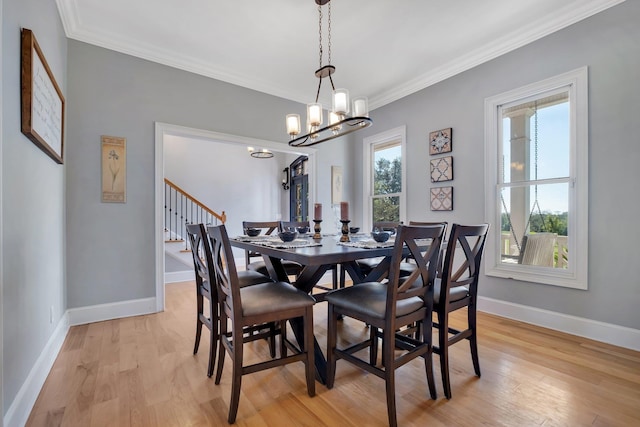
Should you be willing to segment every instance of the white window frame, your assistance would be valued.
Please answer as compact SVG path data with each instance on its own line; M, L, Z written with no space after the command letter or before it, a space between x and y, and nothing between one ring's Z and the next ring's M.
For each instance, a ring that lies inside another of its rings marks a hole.
M401 180L402 178L401 193L393 193L389 196L399 196L399 209L400 221L406 222L406 126L400 126L381 133L364 138L363 143L363 226L363 231L372 230L372 224L373 173L374 169L373 166L375 146L395 142L399 142L401 147Z
M588 78L587 66L485 99L485 218L492 226L486 244L484 257L485 275L545 284L584 290L588 289ZM569 267L565 269L502 263L500 255L500 228L501 221L499 175L500 165L499 158L502 139L500 122L502 118L500 106L557 89L565 86L569 92L570 114L570 160L568 229Z

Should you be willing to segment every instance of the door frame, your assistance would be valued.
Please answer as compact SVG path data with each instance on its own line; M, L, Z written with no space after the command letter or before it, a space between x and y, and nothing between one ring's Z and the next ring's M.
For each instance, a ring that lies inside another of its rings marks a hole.
M156 291L156 312L164 311L165 302L164 259L164 235L163 231L164 223L164 142L165 136L175 136L196 139L201 139L239 144L245 146L257 146L266 148L272 151L300 155L305 155L309 157L308 164L310 178L309 183L310 200L315 200L317 190L316 155L317 148L291 147L282 143L200 129L159 122L155 122L155 166L154 189L155 197L154 204L155 208L154 223L156 232L155 237L155 269Z

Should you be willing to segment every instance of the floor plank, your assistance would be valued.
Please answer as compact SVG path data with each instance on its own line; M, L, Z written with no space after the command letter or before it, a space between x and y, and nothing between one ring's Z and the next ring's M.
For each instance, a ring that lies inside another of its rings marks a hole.
M396 394L399 426L629 426L640 425L640 353L487 314L479 313L479 348L482 378L474 376L468 345L461 343L451 348L450 358L453 399L447 400L442 395L438 356L434 356L434 369L439 396L437 400L429 400L423 361L419 358L396 371ZM231 368L228 357L221 384L217 386L206 375L209 342L205 327L198 354L192 355L195 326L195 293L193 281L166 285L166 312L72 327L27 422L26 426L209 426L226 424L230 390ZM316 397L306 395L303 364L293 364L243 377L237 426L263 427L300 426L387 426L386 404L383 380L339 360L335 385L331 391L318 383ZM348 319L339 324L340 344L360 339L369 332L363 324ZM326 342L326 304L320 303L314 309L315 333L323 349ZM266 343L259 341L247 345L246 360L269 356ZM455 313L451 324L464 325L465 316Z

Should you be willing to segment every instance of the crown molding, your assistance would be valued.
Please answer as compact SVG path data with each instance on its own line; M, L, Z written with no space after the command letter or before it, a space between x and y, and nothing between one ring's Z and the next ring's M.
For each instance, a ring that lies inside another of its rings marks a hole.
M369 98L370 110L383 106L426 88L432 85L482 64L553 33L616 5L622 3L627 0L592 0L583 2L578 5L573 4L563 7L557 14L554 19L549 19L534 21L522 28L516 33L506 34L489 45L483 47L462 58L447 63L406 83Z
M541 19L530 23L515 33L506 34L492 43L461 58L446 63L434 70L425 73L400 85L390 88L379 94L369 95L370 111L383 106L493 59L623 2L627 0L585 0L567 5L560 9L552 19ZM130 40L107 34L100 34L88 31L82 25L78 11L77 0L56 0L60 15L67 37L76 40L204 76L301 103L308 102L308 94L295 93L288 87L283 87L261 79L254 74L248 75L230 72L194 57L189 57L166 50L159 46L141 43L132 44Z

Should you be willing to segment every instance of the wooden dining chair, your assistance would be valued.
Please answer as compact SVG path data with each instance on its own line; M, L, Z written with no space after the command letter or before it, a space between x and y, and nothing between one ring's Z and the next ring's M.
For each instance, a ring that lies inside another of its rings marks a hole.
M451 399L451 387L449 373L448 349L452 345L465 339L469 341L473 366L476 375L480 378L480 371L477 342L477 322L476 318L478 281L482 256L489 225L485 224L477 225L467 225L453 224L445 252L441 276L435 281L434 304L437 320L434 326L438 331L438 345L434 347L434 352L439 355L444 392L447 399ZM458 330L449 326L449 313L463 308L467 308L467 327L463 330Z
M215 384L220 384L226 351L230 355L233 367L230 404L228 421L232 425L235 421L238 409L242 379L244 375L299 361L304 362L308 396L315 396L314 336L313 331L313 307L315 300L309 295L285 282L272 282L241 288L231 247L225 226L221 225L207 228L213 252L214 267L218 285L220 301L220 344ZM281 349L279 358L249 365L243 363L243 344L254 337L243 337L243 329L270 322L277 322L281 324ZM286 328L284 322L294 318L303 318L304 339L299 352L288 356L285 350Z
M444 225L428 227L399 225L392 255L389 277L387 283L367 282L330 292L325 296L328 303L327 361L327 388L333 388L335 380L337 359L343 359L385 380L388 417L389 426L397 426L395 391L395 370L417 357L423 356L430 395L432 399L436 398L432 359L432 313L434 282L437 271L437 262L444 231ZM337 349L337 323L340 316L353 318L370 325L368 340L353 344L346 348ZM417 268L409 277L400 278L399 267L407 252L414 257ZM422 323L423 336L416 339L397 332L402 328L417 322ZM382 338L382 363L378 366L377 359L378 337L379 330ZM368 360L355 354L367 348L370 350ZM422 249L423 243L417 240L430 239L428 250ZM396 355L396 342L401 342L403 351Z
M204 224L188 224L186 228L194 266L196 289L196 333L193 354L197 354L199 347L203 325L209 329L210 335L210 341L209 358L207 375L211 377L213 373L219 331L218 298L215 281L215 273L213 269L212 254ZM272 281L269 277L254 271L244 271L239 274L239 282L241 287ZM275 353L275 339L271 337L271 349L272 357ZM274 324L269 326L271 334L275 333Z
M246 230L250 228L255 229L259 229L265 235L272 235L274 232L277 233L281 230L281 225L280 221L243 221L243 229L246 235ZM266 264L262 258L262 255L258 252L245 250L245 268L248 270L253 270L265 275L269 275ZM302 270L303 266L295 261L283 260L282 264L287 275L297 277ZM260 260L251 262L251 258L260 257Z

